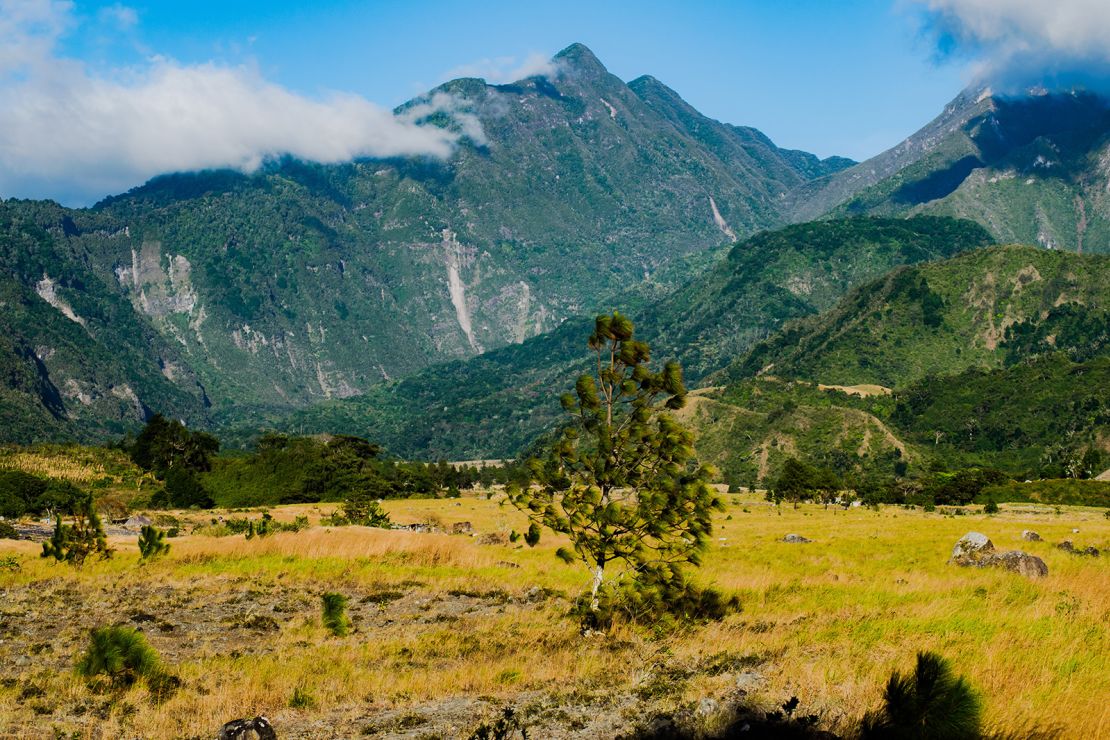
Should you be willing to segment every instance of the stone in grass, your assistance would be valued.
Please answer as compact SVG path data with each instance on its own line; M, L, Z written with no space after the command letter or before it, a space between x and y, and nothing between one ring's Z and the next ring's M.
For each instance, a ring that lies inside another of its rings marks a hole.
M970 565L972 561L986 554L994 551L994 546L991 540L983 534L976 532L969 532L958 540L952 551L950 561L962 565Z
M813 541L801 535L791 533L786 535L783 539L784 542L793 543L809 543Z
M1029 578L1044 577L1049 573L1046 563L1040 558L1018 550L1003 552L996 552L993 543L985 535L975 532L969 532L958 541L953 549L950 562L965 567L996 567L1018 573Z
M1036 532L1032 530L1023 530L1021 534L1021 539L1028 541L1041 541L1042 539L1040 535Z
M277 740L277 736L269 720L264 716L259 715L252 719L244 719L234 720L223 725L218 736L217 740L248 740L254 738L261 740Z
M1056 545L1056 547L1072 554L1084 556L1099 557L1100 551L1091 545L1085 548L1077 548L1070 540L1066 540Z

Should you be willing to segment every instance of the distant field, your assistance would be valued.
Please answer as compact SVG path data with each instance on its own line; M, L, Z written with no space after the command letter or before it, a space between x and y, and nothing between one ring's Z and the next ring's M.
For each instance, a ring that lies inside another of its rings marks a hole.
M1101 510L1024 504L1004 505L999 516L945 516L889 507L882 510L771 507L755 496L730 496L699 579L739 593L744 610L721 623L664 636L627 628L585 638L564 614L571 598L588 584L586 571L557 561L550 537L534 549L509 544L503 536L524 522L514 511L484 498L385 502L395 522L472 523L476 536L319 527L257 539L192 535L175 538L169 559L139 566L133 539L113 538L117 557L76 571L38 559L38 544L0 540L0 562L13 555L19 567L0 569L0 736L209 737L227 720L265 712L282 738L373 735L466 737L479 721L512 704L525 714L535 737L611 736L637 718L709 696L728 700L742 687L754 701L772 708L796 694L804 711L836 730L875 704L890 670L909 667L916 650L936 650L984 694L988 723L1019 733L1032 723L1061 726L1065 737L1090 738L1110 735L1110 561L1062 553L1052 545L1062 540L1110 549L1110 523ZM90 626L122 622L141 627L184 685L168 702L153 704L142 687L131 688L113 703L87 689L71 670ZM945 565L954 541L969 530L985 532L1000 549L1022 548L1044 558L1051 574L1039 582L996 570L967 570ZM346 638L330 637L319 624L319 598L327 590L349 595L355 631ZM278 519L331 512L328 504L274 509ZM802 546L779 541L789 532L815 540ZM1020 531L1037 529L1044 542L1022 542ZM192 512L184 515L200 524L221 513Z

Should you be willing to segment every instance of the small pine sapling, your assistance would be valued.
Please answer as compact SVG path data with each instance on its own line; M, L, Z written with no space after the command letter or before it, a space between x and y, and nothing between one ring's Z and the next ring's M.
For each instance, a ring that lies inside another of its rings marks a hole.
M151 525L146 525L141 528L140 536L138 541L138 545L140 552L141 560L149 560L168 553L170 549L170 545L166 541L166 532L159 529Z
M56 519L56 525L51 539L43 543L42 557L52 557L59 562L66 562L77 567L81 566L90 555L98 554L102 560L111 557L112 550L108 547L103 526L96 511L91 493L85 493L73 501L73 524L65 524L59 514Z
M113 687L127 687L141 679L158 684L163 675L158 655L148 643L142 633L132 628L121 626L112 626L91 629L89 646L78 662L76 668L79 675L91 679L105 675Z
M350 630L350 622L346 612L348 601L346 596L336 593L325 593L322 598L322 621L325 628L334 635L339 637L346 636Z

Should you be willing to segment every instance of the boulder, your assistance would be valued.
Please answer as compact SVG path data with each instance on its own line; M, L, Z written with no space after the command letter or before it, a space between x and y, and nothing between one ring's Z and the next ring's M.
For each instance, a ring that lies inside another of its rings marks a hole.
M258 716L252 719L244 719L234 720L223 725L216 740L250 740L256 738L260 740L277 740L277 736L269 720L263 716Z
M1071 540L1066 540L1056 545L1056 547L1072 554L1084 556L1099 557L1100 552L1097 548L1090 546L1081 549L1074 546Z
M142 515L133 515L123 523L123 527L134 529L140 529L145 526L149 526L153 523L151 519Z
M960 539L953 549L952 556L949 562L964 567L996 567L1015 572L1030 578L1047 576L1048 572L1047 565L1042 559L1019 550L1003 552L996 552L993 543L985 535L975 532L970 532Z
M1042 539L1040 535L1036 532L1031 530L1023 530L1021 534L1021 538L1026 541L1041 541Z
M994 551L994 546L991 540L983 534L976 532L969 532L958 540L952 551L950 561L962 565L970 565L986 554Z
M801 535L791 533L793 534L787 534L783 539L784 542L793 543L809 543L813 541Z
M984 566L997 567L1018 573L1028 578L1036 578L1048 576L1048 568L1046 563L1039 557L1017 550L998 553L991 553L982 558L979 564L980 568Z
M451 525L451 534L459 535L466 534L473 534L473 527L470 521L464 521L462 522L458 522Z

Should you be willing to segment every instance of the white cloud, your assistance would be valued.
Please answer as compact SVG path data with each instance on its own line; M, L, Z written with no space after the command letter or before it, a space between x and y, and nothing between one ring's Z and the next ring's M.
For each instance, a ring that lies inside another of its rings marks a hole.
M451 96L440 95L398 116L356 95L336 93L319 100L305 98L265 79L250 66L184 65L165 58L154 58L140 68L116 70L111 76L94 74L81 62L58 55L57 39L76 24L71 3L46 0L0 0L0 196L51 197L71 203L85 203L136 185L164 172L226 167L252 171L270 157L286 154L309 160L333 164L361 157L418 156L447 157L463 135L484 143L480 123ZM423 117L440 110L455 119L457 131L419 124ZM131 16L126 7L117 6L112 17L125 26Z
M1014 85L1038 84L1047 81L1100 83L1110 68L1110 0L913 0L924 9L927 30L935 35L942 51L959 51L978 57L981 65L980 76L998 82Z
M482 59L450 70L446 75L446 79L465 77L481 78L492 84L501 84L513 82L534 76L549 77L557 76L559 71L555 61L539 53L532 53L522 60L511 56Z

